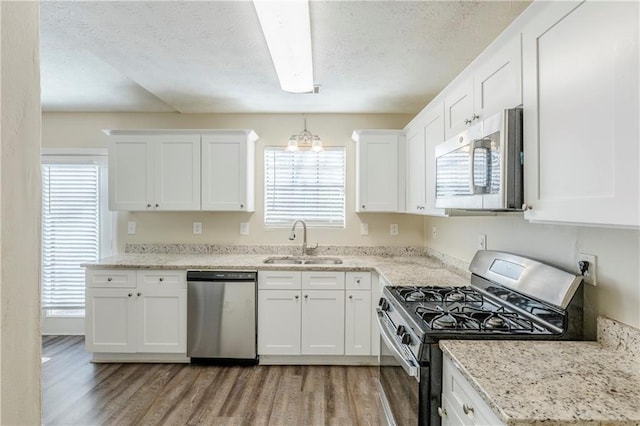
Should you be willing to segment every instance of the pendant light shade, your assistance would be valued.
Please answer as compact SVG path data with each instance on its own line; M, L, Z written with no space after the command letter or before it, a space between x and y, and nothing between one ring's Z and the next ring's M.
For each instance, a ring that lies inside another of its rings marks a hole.
M287 144L286 150L291 152L296 151L302 146L309 146L312 151L316 152L320 152L324 150L320 137L309 132L306 127L306 115L303 115L304 119L304 130L300 133L296 135L295 134L291 136Z

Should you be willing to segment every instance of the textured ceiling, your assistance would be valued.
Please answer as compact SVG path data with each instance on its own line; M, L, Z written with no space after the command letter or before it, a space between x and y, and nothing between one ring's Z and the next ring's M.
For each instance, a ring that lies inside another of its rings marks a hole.
M525 1L416 1L311 1L310 8L315 83L322 86L319 94L289 94L281 90L251 1L143 2L81 1L41 1L41 57L42 103L44 111L177 111L187 113L222 112L301 112L416 113L486 47L530 3Z

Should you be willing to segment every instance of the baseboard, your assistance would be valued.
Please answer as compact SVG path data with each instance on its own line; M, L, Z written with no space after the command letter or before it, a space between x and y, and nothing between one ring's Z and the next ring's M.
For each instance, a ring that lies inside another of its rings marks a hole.
M92 362L95 363L189 363L190 359L184 354L149 353L93 353Z
M317 356L309 355L293 355L289 356L279 355L260 355L260 365L338 365L361 366L372 366L379 365L378 358L377 356L346 356L338 355L334 356L324 355Z

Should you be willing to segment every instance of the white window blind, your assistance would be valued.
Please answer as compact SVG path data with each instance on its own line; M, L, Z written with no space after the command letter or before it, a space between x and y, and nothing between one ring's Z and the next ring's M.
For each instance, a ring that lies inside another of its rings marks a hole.
M326 148L321 152L305 151L287 152L283 147L265 147L265 226L288 226L296 219L303 219L311 226L344 227L345 223L345 148Z
M98 260L99 255L100 207L100 173L99 166L94 164L42 164L42 308L55 310L68 309L85 309L85 288L84 269L79 266L81 263Z

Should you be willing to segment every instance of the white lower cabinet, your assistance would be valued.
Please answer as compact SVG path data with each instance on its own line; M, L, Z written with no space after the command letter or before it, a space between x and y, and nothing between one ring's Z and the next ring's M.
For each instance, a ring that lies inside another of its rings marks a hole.
M265 271L258 274L258 354L266 355L371 355L371 274L367 272L300 271ZM297 285L298 289L293 289L291 285Z
M134 271L102 270L88 270L86 274L86 329L85 344L87 351L101 353L171 353L186 354L186 314L187 302L186 271L157 270Z
M497 416L461 373L451 358L443 356L443 365L442 407L439 410L442 420L442 426L452 425L471 425L495 426L506 425Z

